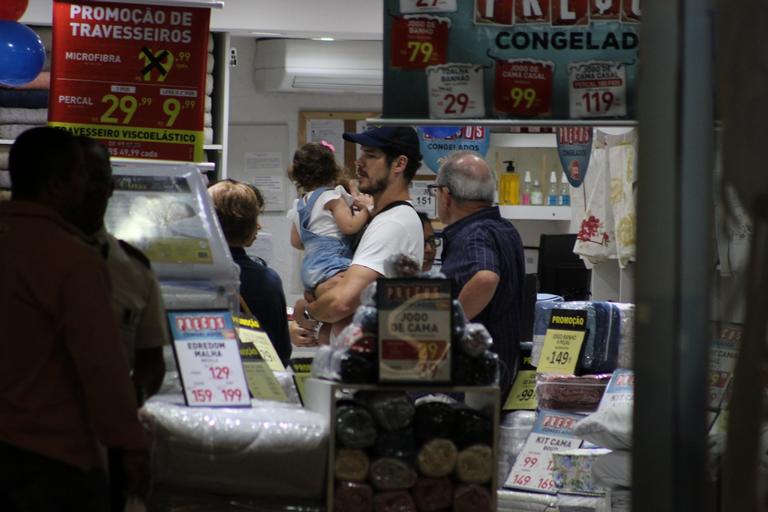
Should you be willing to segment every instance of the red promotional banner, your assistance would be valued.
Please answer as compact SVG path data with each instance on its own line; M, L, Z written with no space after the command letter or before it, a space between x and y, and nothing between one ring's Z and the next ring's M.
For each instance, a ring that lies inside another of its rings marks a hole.
M516 59L504 61L496 61L494 106L497 111L523 116L546 115L551 112L551 107L554 67L554 63L527 59Z
M619 21L621 12L621 0L591 0L591 11L590 15L592 20L603 21Z
M634 22L639 23L641 19L641 15L640 0L624 0L622 3L622 22Z
M551 21L550 16L550 5L548 0L520 0L515 3L515 24L538 23L548 23Z
M428 16L409 16L395 17L393 20L391 40L391 67L405 69L424 69L429 66L446 63L450 19L426 15Z
M561 0L552 2L552 11L553 25L560 26L589 25L590 4L589 0Z
M476 0L475 11L475 23L491 23L509 25L513 24L513 0Z
M112 156L187 161L203 161L203 133L208 32L210 9L101 2L78 3L56 0L54 4L53 27L52 77L49 104L49 124L101 140L109 149Z

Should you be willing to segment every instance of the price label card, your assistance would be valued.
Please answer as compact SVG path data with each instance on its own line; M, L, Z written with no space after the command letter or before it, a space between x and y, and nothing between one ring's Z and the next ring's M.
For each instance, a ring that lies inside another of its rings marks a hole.
M56 0L53 6L53 39L51 85L49 105L49 124L62 127L77 135L85 135L102 140L114 157L193 161L203 161L203 132L208 32L210 8L99 2L75 2Z
M626 69L624 64L620 62L602 61L587 61L568 64L569 82L570 117L575 118L616 117L626 116Z
M472 64L453 63L437 66L431 66L426 69L429 94L429 106L430 118L446 119L459 118L478 118L485 117L485 107L483 73L483 67Z
M536 378L536 370L520 370L516 377L504 406L503 410L534 410L539 406L535 392Z
M634 374L632 370L626 369L616 369L613 373L601 399L599 406L600 410L613 408L632 403L634 399Z
M414 207L418 212L422 212L426 214L431 218L437 218L436 203L436 199L429 194L427 185L432 182L412 181L411 183L410 194Z
M238 342L230 313L224 310L207 310L205 311L171 311L167 313L173 339L173 348L180 375L187 406L205 406L250 407L249 392L240 356Z
M253 344L257 349L263 359L272 371L286 371L285 367L282 362L266 332L262 330L261 326L257 319L251 318L234 317L237 333L240 340L245 343Z
M309 357L302 357L300 358L292 358L290 365L294 373L294 378L299 396L303 404L305 402L304 387L305 382L311 375L311 369L313 358Z
M550 323L546 333L543 347L537 370L542 373L565 375L574 375L586 332L587 312L578 310L554 309L551 314Z
M447 12L455 12L457 9L457 0L400 0L400 12L405 13Z
M715 409L727 407L727 391L733 378L733 373L738 355L738 351L742 333L742 326L734 324L728 324L721 327L718 338L713 341L710 352L709 369L710 373L709 392L709 407Z
M391 67L405 69L424 69L431 65L445 64L447 57L448 38L451 22L450 18L425 15L407 15L394 18L392 22L391 41Z
M497 61L495 68L495 81L494 108L499 112L523 116L548 115L551 111L554 69L554 62L528 59L512 59L504 61Z
M554 468L552 457L553 452L579 448L583 442L574 436L573 429L576 423L582 416L558 411L542 409L537 416L535 424L524 445L503 487L515 488L552 494L557 492L552 473Z
M379 279L377 285L377 298L379 329L379 381L384 382L449 382L451 378L451 284L449 279Z

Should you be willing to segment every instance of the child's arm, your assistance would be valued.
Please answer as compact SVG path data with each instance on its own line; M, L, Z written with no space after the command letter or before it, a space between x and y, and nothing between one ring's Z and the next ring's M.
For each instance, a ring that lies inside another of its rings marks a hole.
M326 203L325 208L331 211L333 217L341 232L347 235L356 234L370 219L370 214L366 208L355 214L342 198L337 198Z
M303 250L304 248L303 244L297 229L295 223L291 223L291 234L290 239L291 245L295 248L299 250Z

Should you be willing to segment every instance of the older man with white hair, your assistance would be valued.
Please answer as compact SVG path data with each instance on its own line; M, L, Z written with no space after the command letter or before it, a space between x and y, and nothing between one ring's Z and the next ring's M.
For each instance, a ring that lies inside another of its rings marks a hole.
M435 182L430 188L437 199L438 216L445 223L442 271L452 280L468 319L484 324L494 339L493 349L510 372L502 372L501 392L507 392L519 365L520 319L523 285L525 274L523 249L520 235L512 223L501 217L499 208L493 205L497 177L488 164L476 153L463 151L450 154L442 164Z

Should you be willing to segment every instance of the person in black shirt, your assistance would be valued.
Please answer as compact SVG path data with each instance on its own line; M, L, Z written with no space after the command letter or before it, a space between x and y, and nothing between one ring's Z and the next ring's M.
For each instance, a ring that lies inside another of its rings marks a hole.
M255 240L259 229L258 217L263 207L263 199L254 186L232 180L223 180L211 186L208 191L234 261L240 267L240 295L252 315L256 317L267 334L283 364L288 364L292 350L287 321L286 302L280 277L274 270L269 268L261 258L252 258L246 254L245 248L251 245Z

